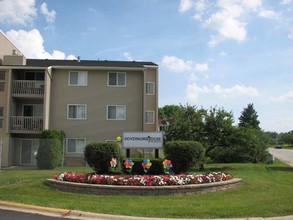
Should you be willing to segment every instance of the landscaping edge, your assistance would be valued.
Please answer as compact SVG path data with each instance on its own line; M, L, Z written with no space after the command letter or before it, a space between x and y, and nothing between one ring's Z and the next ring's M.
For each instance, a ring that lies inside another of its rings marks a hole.
M242 180L239 178L232 178L234 179L218 182L207 183L199 184L179 185L169 186L130 186L110 185L90 184L69 182L52 179L46 179L44 183L52 188L67 192L68 192L97 195L138 195L142 196L155 195L188 195L205 193L212 192L229 189L237 186L241 184Z

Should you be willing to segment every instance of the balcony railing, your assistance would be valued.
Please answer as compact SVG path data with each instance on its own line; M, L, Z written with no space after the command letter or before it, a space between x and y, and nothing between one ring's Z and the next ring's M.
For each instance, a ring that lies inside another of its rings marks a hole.
M39 97L44 95L44 81L38 81L20 80L14 80L13 82L12 91L12 95L21 97L26 96L31 97L36 96L34 97Z
M42 132L43 130L43 117L35 117L37 116L32 117L22 116L13 116L11 117L10 118L10 125L11 125L10 129L11 133L23 133L38 134Z

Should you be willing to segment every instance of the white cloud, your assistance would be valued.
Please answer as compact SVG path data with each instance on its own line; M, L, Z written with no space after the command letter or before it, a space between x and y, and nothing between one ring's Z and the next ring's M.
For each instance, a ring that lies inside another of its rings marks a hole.
M129 61L133 61L134 60L129 52L124 52L123 55L123 57L127 59Z
M197 2L196 0L194 7L195 5L195 15L192 17L197 20L201 20L206 8L207 8L207 6L205 0L198 0Z
M293 40L293 31L292 29L288 35L288 38L292 40Z
M246 96L251 96L255 97L259 95L259 93L257 89L256 88L244 86L236 85L232 87L228 88L223 88L219 85L215 85L212 90L213 90L214 93L219 95L223 98L231 97Z
M224 88L219 85L212 86L208 87L207 86L201 87L196 84L197 83L193 83L186 86L186 97L187 101L192 102L197 102L200 95L203 94L213 94L220 97L221 98L236 98L242 96L250 96L254 97L259 96L259 92L256 88L244 86L236 85L232 87L228 88Z
M206 94L211 92L209 88L205 87L201 87L197 86L196 82L191 84L187 85L186 89L185 93L186 91L186 99L188 102L192 102L194 103L198 101L200 93L201 94Z
M258 11L256 10L262 6L262 0L242 0L241 2L243 5L244 6L251 10Z
M227 56L227 53L224 51L222 51L218 54L221 56Z
M274 19L278 17L277 13L271 10L262 10L261 12L260 10L259 16L263 18Z
M1 0L0 3L0 23L18 24L25 25L33 23L34 20L37 14L37 11L35 7L35 0Z
M239 41L245 41L247 32L245 28L245 23L241 22L234 17L227 11L223 11L214 14L206 21L205 26L211 29L212 29L216 30L219 34L221 36L225 38L231 39Z
M164 56L162 60L162 67L164 67L173 72L186 72L190 73L199 72L205 72L209 70L208 64L204 63L200 64L195 62L191 60L186 60L186 61L180 58L173 56Z
M206 28L215 31L211 34L211 38L208 43L209 47L214 47L221 42L225 40L233 40L241 42L245 41L247 38L247 31L246 27L249 21L250 16L254 14L259 14L259 16L266 18L277 18L277 14L271 10L266 10L263 5L263 0L218 0L212 1L200 0L196 1L186 0L181 0L179 7L179 12L185 12L189 10L193 10L195 14L194 14L193 18L199 21L202 21L203 26Z
M34 29L30 31L18 30L20 31L11 30L6 33L6 34L9 38L20 50L27 58L49 59L71 59L75 56L71 55L70 54L67 58L64 52L58 50L54 50L52 54L49 53L45 51L43 38L40 33L37 29Z
M205 72L209 70L209 67L207 63L199 64L197 64L199 63L195 64L195 70L198 72Z
M293 0L282 0L281 4L289 4L293 2Z
M47 4L46 3L42 3L42 5L40 7L40 11L45 17L47 22L49 23L53 23L55 20L56 16L56 12L53 10L49 11L47 7Z
M275 97L271 100L278 102L284 102L293 101L293 91L290 91L277 97Z
M191 0L180 0L179 11L182 12L188 11L188 10L192 8L193 4L193 1Z

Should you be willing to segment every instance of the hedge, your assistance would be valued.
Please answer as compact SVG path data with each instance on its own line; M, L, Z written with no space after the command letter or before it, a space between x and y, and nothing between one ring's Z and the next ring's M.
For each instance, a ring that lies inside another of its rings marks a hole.
M201 143L194 141L172 141L170 142L166 142L164 145L164 149L165 157L170 160L172 161L173 168L171 169L176 173L182 173L186 172L188 168L198 165L202 163L204 158L204 148Z
M116 142L93 142L87 145L86 146L84 152L85 158L88 164L96 173L103 174L111 172L109 169L110 167L110 162L112 158L116 158L117 159L118 167L121 166L122 160L122 155L121 150L119 146Z

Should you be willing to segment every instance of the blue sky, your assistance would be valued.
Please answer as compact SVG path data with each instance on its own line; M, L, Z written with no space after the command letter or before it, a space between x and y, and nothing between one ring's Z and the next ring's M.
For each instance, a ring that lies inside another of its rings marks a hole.
M46 0L0 0L0 28L19 48L27 58L74 59L79 56L83 59L152 61L159 65L159 105L186 104L207 108L214 107L222 107L228 111L232 111L237 123L242 110L246 107L248 103L253 103L255 108L258 113L261 127L267 131L287 132L293 129L293 0L143 0Z

